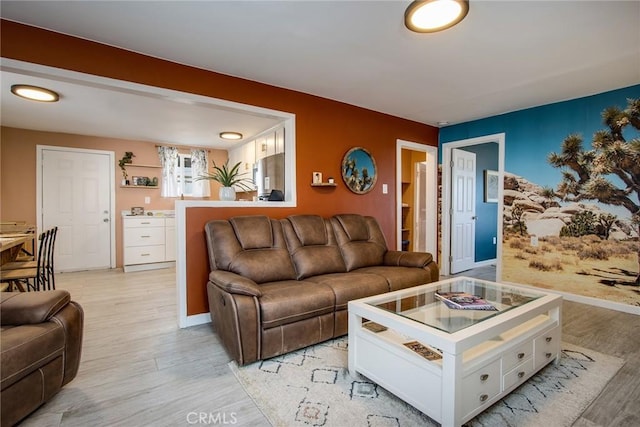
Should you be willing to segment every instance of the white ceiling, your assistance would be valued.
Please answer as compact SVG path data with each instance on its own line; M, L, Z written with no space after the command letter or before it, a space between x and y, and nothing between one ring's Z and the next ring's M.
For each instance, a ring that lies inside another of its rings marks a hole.
M283 118L253 107L237 108L233 103L135 84L106 79L14 61L4 60L1 69L0 93L2 116L2 125L18 128L96 136L179 145L185 145L225 149L241 143L282 122ZM60 101L54 104L29 101L9 94L13 84L28 84L52 89L60 94ZM246 137L241 141L224 141L218 135L224 131L239 131Z
M456 123L593 94L640 83L640 1L470 1L470 12L459 25L438 34L415 34L403 27L403 13L410 1L104 1L78 2L2 1L1 17L177 62L328 98L432 125L442 122ZM173 127L188 135L207 122L177 109L164 113L149 98L131 108L129 120L118 124L124 133L129 122L141 134L165 122L164 140L169 142ZM109 98L107 102L83 104L80 108L99 118L109 110L122 112L131 100ZM2 122L18 119L11 111L15 103L5 104L5 86L3 81ZM162 135L138 136L134 139L156 139ZM145 122L141 111L155 112ZM215 121L210 109L207 116L210 124ZM217 128L203 131L217 135ZM94 119L90 126L101 127Z

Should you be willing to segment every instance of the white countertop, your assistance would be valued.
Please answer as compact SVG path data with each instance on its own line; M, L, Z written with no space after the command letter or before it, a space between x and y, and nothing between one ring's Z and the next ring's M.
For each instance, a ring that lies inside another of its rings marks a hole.
M144 216L147 217L158 217L171 218L175 217L175 210L145 210L144 214L140 215L132 215L130 210L123 210L121 213L122 217Z

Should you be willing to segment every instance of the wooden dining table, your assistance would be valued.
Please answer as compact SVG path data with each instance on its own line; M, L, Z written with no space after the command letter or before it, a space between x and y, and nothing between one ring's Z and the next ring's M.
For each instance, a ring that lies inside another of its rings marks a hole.
M0 234L0 267L7 262L14 261L17 257L25 243L34 240L34 234L30 233L11 233L9 234Z

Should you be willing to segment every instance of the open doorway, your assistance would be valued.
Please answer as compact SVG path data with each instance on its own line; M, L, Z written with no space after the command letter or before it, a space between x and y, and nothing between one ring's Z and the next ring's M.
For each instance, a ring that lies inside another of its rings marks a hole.
M396 163L397 161L396 173L397 239L396 246L397 250L429 252L437 259L437 148L413 142L397 140Z
M502 231L504 155L505 133L497 134L446 143L442 144L443 153L442 164L442 211L441 224L442 237L441 246L442 252L441 275L456 274L458 268L467 269L496 264L496 279L499 280L501 273ZM467 193L473 195L472 203L474 211L472 215L473 226L465 229L475 231L472 235L467 234L465 239L456 237L456 219L454 213L461 198L456 181L461 182L454 162L457 153L467 154L459 158L474 159L474 191ZM454 264L454 254L464 253L465 248L457 247L461 244L474 245L467 250L472 250L474 255L470 263L462 263L463 268ZM497 180L497 194L487 194L487 184L496 183Z

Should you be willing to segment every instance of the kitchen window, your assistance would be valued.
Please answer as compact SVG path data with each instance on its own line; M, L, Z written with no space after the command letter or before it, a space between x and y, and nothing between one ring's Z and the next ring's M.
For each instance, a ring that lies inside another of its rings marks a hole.
M191 164L191 155L187 154L178 154L178 161L176 169L176 180L179 194L186 196L193 196L193 178Z

